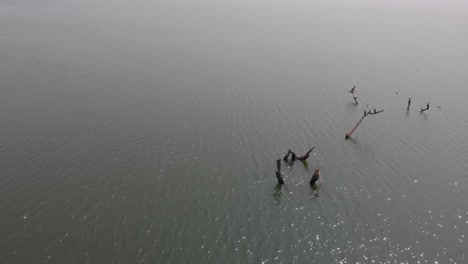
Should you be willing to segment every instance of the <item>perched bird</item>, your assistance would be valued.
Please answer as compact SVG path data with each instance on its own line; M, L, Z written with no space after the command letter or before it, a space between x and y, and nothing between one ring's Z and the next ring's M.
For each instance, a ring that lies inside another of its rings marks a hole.
M319 180L320 176L320 169L318 169L320 168L316 169L309 183L310 183L311 187L312 186Z
M279 184L284 184L284 181L282 176L281 167L281 161L279 158L277 161L277 171L275 172L276 176L277 179Z

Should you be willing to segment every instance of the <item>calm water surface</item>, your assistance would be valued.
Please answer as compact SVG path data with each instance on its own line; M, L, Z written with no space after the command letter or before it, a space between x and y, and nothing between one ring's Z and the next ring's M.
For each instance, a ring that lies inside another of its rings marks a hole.
M463 1L212 1L139 1L130 4L122 1L48 1L0 1L0 263L432 263L468 263L468 109L468 4ZM286 185L276 189L275 162L290 148L299 153L316 146L307 166L282 164ZM384 113L366 118L349 141L344 137L367 109L383 109ZM307 184L315 168L320 166L323 178L317 191ZM355 105L350 94L345 91L356 85L359 105ZM422 115L418 110L429 102L431 108ZM407 98L413 98L410 111L406 112Z

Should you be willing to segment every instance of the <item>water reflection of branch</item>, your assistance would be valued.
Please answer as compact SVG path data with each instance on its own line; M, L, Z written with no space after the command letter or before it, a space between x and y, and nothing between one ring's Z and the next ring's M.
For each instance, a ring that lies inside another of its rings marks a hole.
M320 193L320 188L318 184L313 184L315 185L311 185L311 195L315 197L319 197Z
M353 143L356 144L358 144L358 142L355 138L351 137L349 137L348 140Z
M274 200L276 205L280 205L282 201L282 184L278 183L274 188L274 190L273 194Z

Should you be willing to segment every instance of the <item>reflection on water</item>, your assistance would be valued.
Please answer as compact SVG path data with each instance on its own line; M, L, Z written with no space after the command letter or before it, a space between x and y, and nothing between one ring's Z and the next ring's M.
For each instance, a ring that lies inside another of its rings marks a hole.
M278 183L274 188L274 192L273 194L274 200L276 205L280 205L282 201L282 194L283 196L282 189L282 184Z
M311 185L311 191L312 189L311 195L315 197L319 197L320 195L320 187L321 183L317 183L313 185Z
M355 144L359 144L359 141L353 137L350 137L346 140Z

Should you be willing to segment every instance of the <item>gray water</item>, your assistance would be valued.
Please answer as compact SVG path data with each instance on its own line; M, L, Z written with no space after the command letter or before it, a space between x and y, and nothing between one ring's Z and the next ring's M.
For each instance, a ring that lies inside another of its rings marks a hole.
M313 1L134 1L55 1L0 0L0 263L427 263L467 263L468 259L468 110L468 4L464 1L359 1L355 0ZM285 186L276 188L275 160L282 157L289 148L300 154L316 145L307 167L298 162L291 166L283 163ZM349 141L344 136L368 109L384 109L383 113L366 118ZM318 189L312 189L307 182L317 166L323 174ZM357 86L358 106L346 91ZM418 112L428 101L431 109L423 113ZM413 99L409 113L406 109L408 97Z

